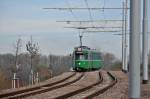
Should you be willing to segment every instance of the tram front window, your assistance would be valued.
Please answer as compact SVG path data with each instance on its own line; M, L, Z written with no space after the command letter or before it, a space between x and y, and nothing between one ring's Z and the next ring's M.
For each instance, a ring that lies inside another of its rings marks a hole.
M76 59L79 60L87 60L88 59L88 55L86 54L76 54Z
M85 58L83 54L77 54L76 57L77 60L84 60Z
M79 55L79 59L82 60L84 60L84 58L85 60L84 55Z

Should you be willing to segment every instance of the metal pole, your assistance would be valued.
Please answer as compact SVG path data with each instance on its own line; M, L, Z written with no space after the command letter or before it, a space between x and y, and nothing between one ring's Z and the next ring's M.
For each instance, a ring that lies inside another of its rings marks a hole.
M131 6L130 13L130 34L131 32L130 39L130 59L129 76L129 98L132 99L140 99L140 39L141 23L140 24L141 16L141 0L130 0L130 8Z
M31 80L30 78L31 82L30 82L32 86L34 83L34 77L33 64L33 55L31 55L30 58L31 70L30 69Z
M82 35L79 35L80 41L80 46L82 46Z
M16 73L14 73L13 82L13 88L16 88Z
M142 59L143 73L143 84L147 84L148 82L148 0L143 0L143 38L142 42L143 40L142 45L142 49L143 47L142 54Z
M124 1L122 4L123 7L122 12L122 70L123 72L125 68L124 63Z
M124 44L125 42L124 47L124 71L127 72L128 70L128 55L127 51L128 53L127 48L128 47L127 40L127 16L128 12L127 14L127 9L128 5L127 7L128 3L128 0L126 0L124 4L125 8L124 6L125 10L125 19L124 23L125 27L125 31L124 34L125 34L124 38L125 36L124 41L125 39Z
M31 59L31 85L35 84L34 83L34 78L33 65L33 57L32 52L30 57ZM31 37L31 46L33 44L32 35Z

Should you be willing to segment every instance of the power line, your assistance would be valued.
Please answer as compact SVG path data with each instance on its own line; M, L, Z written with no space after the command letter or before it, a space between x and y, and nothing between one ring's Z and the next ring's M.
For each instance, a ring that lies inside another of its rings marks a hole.
M92 16L91 11L89 8L88 2L89 1L85 0L84 1L87 7L89 13L89 17L91 21L93 20Z
M116 22L121 22L124 20L102 20L104 21L100 20L93 20L93 19L92 15L91 10L105 10L103 9L110 10L120 10L124 8L120 7L105 7L105 0L104 0L104 4L103 7L89 7L89 4L87 0L84 0L84 1L86 5L86 7L71 7L69 3L70 2L67 2L68 8L66 7L62 8L64 7L60 8L62 7L58 8L43 8L43 9L58 10L69 10L76 20L77 18L73 12L73 10L88 10L90 20L82 21L83 20L79 21L56 21L59 22L68 22L66 23L70 24L70 22L79 22L80 24L80 26L78 27L64 27L67 28L74 28L80 30L80 31L83 30L90 28L98 29L100 28L104 28L102 29L107 28L123 28L121 27L111 27L97 26L92 25L91 27L89 26L81 26L81 23L84 22L92 22L90 23L97 22L111 22L109 21ZM107 30L101 30L103 31L98 30L96 31L86 31L89 32L118 32L118 30L113 31ZM127 10L130 8L126 8Z
M69 9L68 9L71 13L73 17L77 20L78 20L78 19L75 14L74 14L72 9L71 8L70 4L68 0L66 0L66 3Z
M93 28L97 29L95 28L123 28L121 27L110 27L106 26L108 27L100 26L81 26L83 27L79 26L81 27L63 27L65 28L69 28L82 29Z
M105 0L104 0L104 4L103 7L105 7ZM103 10L104 12L104 9Z
M98 33L111 32L121 32L121 30L116 30L112 31L111 29L111 31L107 30L101 31L103 30L99 31L94 31L88 30L86 31L86 30L82 32L84 33Z
M121 35L122 36L124 34L120 33L116 33L118 34L112 34L115 35ZM126 33L126 35L130 35L130 33ZM150 34L150 32L147 33ZM143 34L141 33L140 33L141 35ZM149 34L149 36L150 36L150 35Z
M58 21L55 22L63 22L72 23L70 22L74 23L79 22L79 23L88 22L114 22L112 21L117 22L122 22L124 20L118 20L120 19L116 20L107 19L103 20L91 20L93 21L89 20L80 20L76 21L74 20L70 20Z
M124 8L120 7L115 7L117 8L113 7L100 7L102 8L98 7L100 8L96 7L98 8L94 7L86 8L82 7L78 8L80 7L71 7L73 8L69 7L71 8L63 7L65 8L61 7L63 8L42 8L44 9L57 10L69 10L67 9L76 10L89 10L87 9L94 10L104 10L102 9L111 10L120 10ZM126 8L128 10L131 8Z

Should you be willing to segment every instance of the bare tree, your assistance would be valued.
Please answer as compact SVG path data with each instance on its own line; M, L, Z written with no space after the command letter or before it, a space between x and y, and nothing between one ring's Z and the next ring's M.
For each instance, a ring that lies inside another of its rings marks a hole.
M21 38L19 38L16 43L15 50L16 48L15 53L15 65L16 71L19 67L17 66L19 66L18 61L19 51L20 51L22 46L21 41L22 43Z
M15 48L15 64L13 68L13 82L12 83L14 83L12 84L13 85L13 88L19 87L19 79L15 77L17 76L17 73L19 68L19 64L18 64L18 56L19 56L19 53L21 49L22 44L21 44L21 38L20 38L16 41L16 43L14 47ZM18 80L18 83L16 84L16 80ZM17 86L16 86L17 85Z
M37 43L33 43L32 37L31 35L31 40L27 42L29 43L26 44L27 51L29 52L30 56L30 60L31 70L30 68L31 72L31 81L30 79L32 85L33 83L34 85L34 77L33 64L33 59L34 59L37 54L38 56L39 48Z

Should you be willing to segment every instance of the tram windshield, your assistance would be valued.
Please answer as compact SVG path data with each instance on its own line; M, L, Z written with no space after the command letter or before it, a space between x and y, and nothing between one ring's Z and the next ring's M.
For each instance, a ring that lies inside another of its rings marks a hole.
M76 54L76 59L79 60L84 60L88 58L88 56L83 54Z

